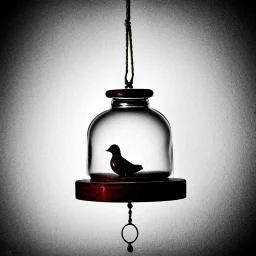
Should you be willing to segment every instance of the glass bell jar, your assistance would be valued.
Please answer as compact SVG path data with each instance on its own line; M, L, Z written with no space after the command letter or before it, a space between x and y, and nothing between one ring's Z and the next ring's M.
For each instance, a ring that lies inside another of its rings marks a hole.
M87 135L88 143L88 164L87 169L92 181L102 181L106 182L121 181L152 181L165 180L172 174L173 164L173 150L170 124L164 116L156 110L151 108L149 104L149 98L153 96L153 91L148 89L118 89L106 91L106 96L112 99L111 108L95 117L89 126Z

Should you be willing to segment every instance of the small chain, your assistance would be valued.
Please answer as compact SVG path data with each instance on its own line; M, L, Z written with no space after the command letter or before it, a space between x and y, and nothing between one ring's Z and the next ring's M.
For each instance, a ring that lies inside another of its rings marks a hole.
M128 224L126 224L123 228L121 232L121 235L123 239L128 245L127 249L129 253L133 251L133 248L132 243L133 243L137 240L139 233L138 229L137 228L132 222L132 211L131 209L133 206L131 202L128 202L127 207L128 205L129 211L128 210L129 215ZM131 241L127 241L124 236L124 229L128 226L133 226L136 231L136 235L135 239Z
M128 202L128 205L127 205L129 209L128 214L129 212L129 216L128 223L131 224L132 222L132 217L131 219L132 214L132 210L131 209L133 206L131 202Z
M126 0L126 18L125 22L126 32L126 61L125 80L125 88L133 88L134 69L133 53L132 36L131 22L130 5L130 0ZM127 79L128 73L128 65L129 63L128 58L129 54L129 50L130 50L131 66L131 78L128 82L128 77Z

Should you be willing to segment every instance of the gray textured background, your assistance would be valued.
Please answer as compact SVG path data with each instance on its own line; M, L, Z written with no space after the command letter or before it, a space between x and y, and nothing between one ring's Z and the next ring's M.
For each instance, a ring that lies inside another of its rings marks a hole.
M96 115L110 106L110 101L104 97L105 90L123 87L124 65L124 1L53 1L9 1L1 6L0 70L1 102L1 170L0 255L129 255L120 236L120 230L127 221L127 209L125 204L92 203L75 200L74 181L86 177L86 131L90 122ZM168 118L172 126L174 144L175 176L187 179L188 196L185 200L153 203L136 203L133 209L133 220L141 231L133 255L233 255L254 249L255 201L255 186L256 142L255 38L254 16L251 1L239 1L152 1L134 0L132 6L132 19L134 42L135 72L135 87L148 87L156 92L150 103Z

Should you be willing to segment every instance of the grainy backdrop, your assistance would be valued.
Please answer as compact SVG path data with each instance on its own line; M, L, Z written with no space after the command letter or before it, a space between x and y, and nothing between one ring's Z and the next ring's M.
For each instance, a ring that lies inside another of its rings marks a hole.
M110 101L104 97L105 90L123 87L125 38L124 30L125 0L93 1L54 1L1 1L0 69L1 121L1 170L0 255L7 255L75 255L127 255L126 246L120 237L120 230L128 219L126 204L93 203L75 200L74 181L86 177L86 131L91 120L100 112L110 107ZM134 204L133 219L140 231L133 255L240 255L254 248L255 202L256 127L255 52L255 16L252 3L248 1L156 1L134 0L132 4L132 18L135 66L135 86L153 89L155 93L150 105L162 112L170 121L173 133L175 176L187 179L187 198L181 201Z

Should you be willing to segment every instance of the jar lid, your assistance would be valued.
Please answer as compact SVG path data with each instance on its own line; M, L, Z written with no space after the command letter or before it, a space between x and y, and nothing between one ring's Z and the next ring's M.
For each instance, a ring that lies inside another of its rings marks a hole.
M149 89L113 89L115 90L110 90L106 91L106 97L111 98L116 98L114 97L123 98L148 98L153 96L153 91Z

